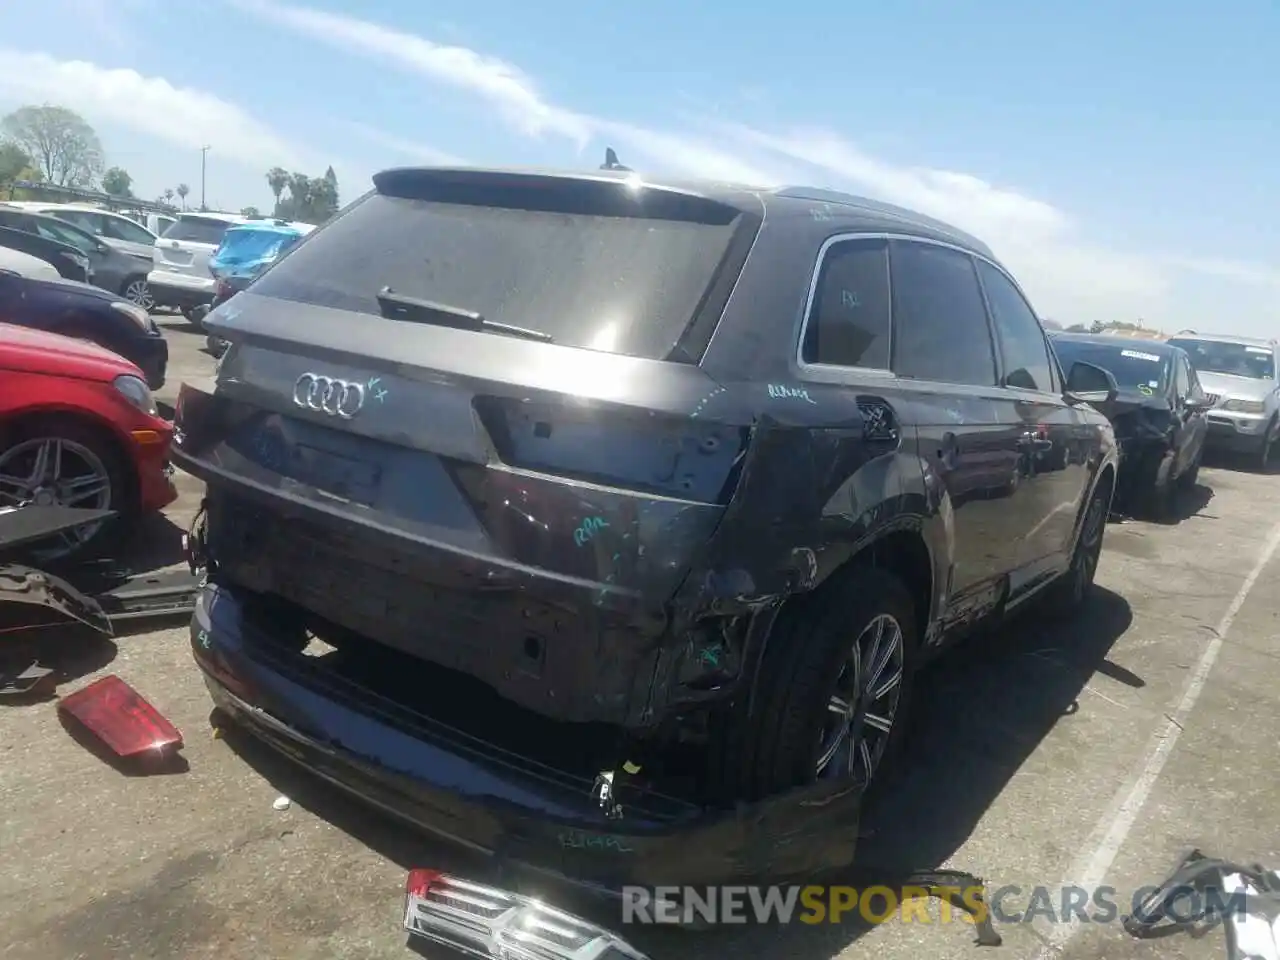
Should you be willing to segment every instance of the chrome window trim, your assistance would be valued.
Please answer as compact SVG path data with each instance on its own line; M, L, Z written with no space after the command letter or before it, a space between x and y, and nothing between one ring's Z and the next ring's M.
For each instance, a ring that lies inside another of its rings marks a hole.
M848 371L880 377L897 377L892 369L805 362L803 355L803 347L810 321L820 275L830 248L839 243L857 240L899 241L924 244L951 250L986 263L997 270L1011 283L1039 321L1030 299L1008 270L991 257L959 244L903 233L876 231L850 231L831 235L820 246L811 276L794 355L799 371ZM891 261L886 253L888 292L890 300L889 349L890 363L892 356L894 328L892 310L892 270ZM988 328L993 350L998 349L989 305L987 311ZM986 292L975 269L975 276L986 306ZM998 352L996 358L998 376L1003 373ZM1051 349L1041 325L1047 349Z

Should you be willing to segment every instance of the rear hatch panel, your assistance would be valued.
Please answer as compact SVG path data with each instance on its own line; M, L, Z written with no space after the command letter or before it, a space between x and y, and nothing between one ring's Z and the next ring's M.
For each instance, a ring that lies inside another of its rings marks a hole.
M569 291L559 314L549 313L554 291L530 291L528 300L504 296L483 305L502 322L532 328L540 316L554 329L557 343L382 318L368 290L393 283L412 297L428 292L411 286L428 248L397 264L366 264L358 291L344 284L340 265L322 272L303 262L325 252L316 243L331 227L317 232L205 322L230 344L213 397L185 388L179 407L179 464L210 482L210 551L222 575L256 591L278 594L329 620L424 659L478 676L522 704L565 719L641 722L668 617L668 603L717 527L744 457L752 419L726 396L714 418L699 415L707 398L725 391L696 366L664 359L678 349L732 240L732 216L704 264L701 285L675 282L678 297L657 302L658 311L688 307L681 323L616 320L613 332L624 353L583 346L611 325ZM468 286L481 298L487 287L469 274L476 248L438 251L447 298ZM593 244L569 250L570 262L619 263L618 232L593 221ZM494 283L513 283L524 266L503 265L500 247L485 271ZM624 222L624 241L643 267L643 230ZM640 290L624 269L594 293ZM518 245L531 242L509 209L496 214ZM472 240L495 243L481 224ZM630 302L651 317L655 303ZM529 301L547 309L531 318Z

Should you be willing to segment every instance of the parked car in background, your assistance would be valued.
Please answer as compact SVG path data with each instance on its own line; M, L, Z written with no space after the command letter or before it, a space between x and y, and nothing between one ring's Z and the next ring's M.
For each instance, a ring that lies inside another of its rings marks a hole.
M60 279L60 275L52 263L38 257L0 245L0 273L8 273L32 279Z
M1213 335L1177 335L1167 342L1186 351L1197 371L1201 384L1215 403L1209 414L1209 445L1249 455L1261 470L1273 469L1280 428L1280 378L1277 367L1277 344L1275 340Z
M174 428L158 415L154 400L136 365L93 343L0 322L0 465L0 507L33 504L54 504L116 511L118 519L77 528L31 550L36 560L51 561L108 550L130 531L139 516L161 509L177 499L167 455Z
M144 371L144 378L154 390L165 383L168 358L167 341L146 310L98 287L70 281L33 279L12 274L0 273L0 322L42 330L93 342L120 355Z
M449 837L590 873L554 840L567 829L679 830L659 798L675 791L701 810L820 783L864 783L903 745L916 669L975 623L1041 600L1058 616L1077 612L1090 597L1118 462L1111 425L1088 403L1115 399L1115 378L1081 361L1064 378L1029 301L983 243L950 226L901 208L825 191L739 189L711 182L640 183L623 174L547 175L409 169L378 174L374 188L206 319L211 332L229 342L212 394L184 383L178 402L175 464L207 482L206 523L192 532L193 550L212 564L193 619L193 651L219 708L272 743L324 767L325 775ZM702 743L696 788L675 776L679 745ZM341 666L302 653L307 628L339 645ZM614 787L635 799L615 821L600 811Z
M85 204L40 203L28 201L14 204L28 210L59 218L78 227L123 253L151 262L154 244L158 236L128 216Z
M50 263L62 278L85 283L92 281L92 269L89 259L75 246L23 230L0 226L0 246L36 257Z
M29 208L24 209L8 204L0 204L0 226L28 232L75 247L90 263L92 284L148 309L151 305L146 283L146 275L150 267L150 256L145 259L121 251L69 221L41 213Z
M189 320L194 319L196 309L210 305L215 295L215 281L209 270L209 261L229 227L245 220L243 216L208 212L180 214L177 220L153 246L153 268L147 279L155 306L179 308Z
M1118 502L1165 519L1174 515L1178 492L1195 486L1208 430L1208 410L1212 406L1184 349L1156 340L1137 340L1099 335L1052 333L1049 337L1064 368L1080 360L1109 370L1118 383L1117 397L1096 407L1111 420L1120 452Z
M283 220L251 218L248 222L231 228L225 234L222 242L210 261L210 270L216 282L214 299L208 308L202 308L193 319L201 323L205 313L216 308L247 287L264 271L286 254L296 243L315 229L312 225L291 222ZM222 341L211 334L207 339L206 348L212 355L219 356L223 348Z

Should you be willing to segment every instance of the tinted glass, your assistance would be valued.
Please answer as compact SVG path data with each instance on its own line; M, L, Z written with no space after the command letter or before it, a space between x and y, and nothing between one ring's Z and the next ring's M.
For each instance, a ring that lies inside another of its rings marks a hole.
M1184 398L1188 397L1190 393L1190 380L1185 361L1178 359L1175 363L1175 389L1178 396Z
M100 218L93 214L82 211L72 210L45 210L44 213L74 225L95 234L100 232Z
M850 240L831 245L824 258L808 320L802 356L805 362L855 367L888 368L890 324L888 245L884 240Z
M43 237L73 246L86 254L96 253L98 249L97 241L91 234L70 224L53 217L32 217L37 233Z
M479 195L464 203L370 194L276 264L253 288L258 295L380 316L377 292L388 285L398 294L476 312L489 321L541 331L558 344L651 358L667 356L695 315L732 238L734 220L721 216L716 222L658 217L655 212L662 202L621 204L591 195L568 197L559 209L549 209L558 188L535 186ZM596 214L596 202L609 205Z
M891 248L891 259L894 326L893 369L902 377L984 386L995 384L995 367L985 305L971 257L955 250L922 243L895 241Z
M1107 370L1113 374L1120 390L1147 392L1163 392L1171 374L1169 357L1144 348L1142 343L1118 338L1115 344L1073 340L1061 337L1054 339L1054 349L1067 376L1074 362L1087 362Z
M1257 379L1268 379L1275 377L1275 362L1273 350L1268 347L1190 338L1171 338L1168 342L1185 350L1199 371L1232 375Z
M1054 391L1050 355L1042 328L1036 316L1014 284L999 270L985 261L978 261L978 268L987 296L1001 351L1006 385L1014 388L1050 392Z
M153 244L155 238L143 228L123 218L109 217L103 217L103 237L134 243L149 245Z
M221 220L192 216L182 216L164 233L163 240L200 243L217 246L221 241L230 224Z

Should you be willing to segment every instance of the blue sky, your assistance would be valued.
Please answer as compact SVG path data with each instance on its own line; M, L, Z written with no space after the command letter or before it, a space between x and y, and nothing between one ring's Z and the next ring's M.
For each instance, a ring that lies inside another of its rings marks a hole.
M314 174L333 164L346 200L361 194L378 168L422 162L595 167L608 144L640 171L683 173L757 182L829 186L914 207L969 229L990 243L1022 281L1041 314L1065 323L1140 318L1155 326L1280 336L1280 126L1274 119L1280 88L1280 7L1274 0L1037 4L990 0L980 5L951 2L692 4L655 0L642 4L436 0L266 2L262 0L44 0L5 11L0 47L0 110L43 101L76 108L100 131L110 162L128 168L144 196L185 180L199 199L200 145L209 144L208 201L228 209L271 203L263 172L276 164Z

